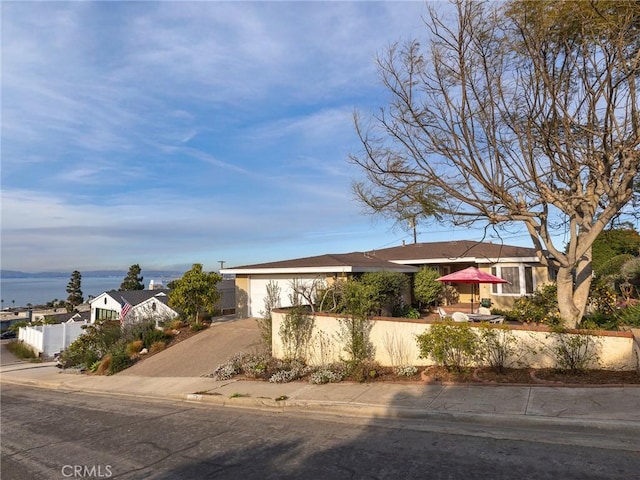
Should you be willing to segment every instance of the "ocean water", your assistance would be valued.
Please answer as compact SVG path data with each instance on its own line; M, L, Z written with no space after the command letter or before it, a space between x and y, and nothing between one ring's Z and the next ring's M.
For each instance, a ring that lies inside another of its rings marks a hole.
M70 278L57 277L55 278L4 278L0 280L0 296L2 300L2 308L23 307L30 303L34 305L43 305L55 299L64 301L68 296L66 289ZM118 289L124 277L81 277L81 289L86 302L89 296L97 296L106 291Z

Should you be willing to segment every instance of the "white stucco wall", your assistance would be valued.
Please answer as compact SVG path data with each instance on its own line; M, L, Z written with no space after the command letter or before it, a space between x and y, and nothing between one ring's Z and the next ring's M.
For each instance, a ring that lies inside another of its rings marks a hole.
M423 359L419 357L420 353L416 340L416 335L424 333L432 324L395 319L391 320L375 319L370 334L370 339L375 348L375 360L384 366L405 365L425 366L435 364L431 359ZM509 327L509 330L518 341L518 353L514 358L508 359L507 364L520 367L547 368L555 366L555 362L545 346L553 346L554 339L545 328L537 327ZM324 315L315 315L314 320L314 329L307 359L311 365L321 365L339 361L341 356L346 357L339 339L340 325L338 318ZM615 370L635 370L636 364L632 335L624 332L604 332L593 336L601 363L593 367ZM286 314L284 310L272 311L272 353L275 358L284 358L284 349L279 331ZM483 327L471 325L474 329Z

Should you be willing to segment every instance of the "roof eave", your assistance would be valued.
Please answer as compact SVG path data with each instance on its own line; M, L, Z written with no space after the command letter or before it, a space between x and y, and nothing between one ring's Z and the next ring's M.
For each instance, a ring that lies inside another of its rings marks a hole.
M281 274L289 274L293 275L300 274L316 274L353 273L358 273L373 272L387 270L391 270L406 273L410 273L417 272L419 268L408 265L389 265L388 269L381 266L335 266L313 267L291 267L251 268L239 268L223 269L219 272L223 274L248 275Z

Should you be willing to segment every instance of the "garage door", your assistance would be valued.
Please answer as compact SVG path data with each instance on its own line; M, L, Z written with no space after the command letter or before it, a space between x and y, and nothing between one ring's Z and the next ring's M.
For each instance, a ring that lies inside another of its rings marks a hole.
M310 284L314 280L319 277L316 275L301 275L297 276L281 275L254 275L249 280L249 316L254 317L261 317L265 309L265 299L267 296L267 285L271 282L276 283L280 289L280 306L283 307L291 306L290 297L292 290L291 286L293 281L302 281Z

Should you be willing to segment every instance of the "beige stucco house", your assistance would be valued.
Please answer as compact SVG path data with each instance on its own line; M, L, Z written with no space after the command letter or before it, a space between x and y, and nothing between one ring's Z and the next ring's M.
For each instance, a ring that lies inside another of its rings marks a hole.
M474 286L474 304L481 299L489 299L494 308L510 308L515 298L534 292L538 286L554 280L547 268L542 266L533 248L467 241L450 241L410 244L373 251L341 254L331 254L223 269L221 273L235 275L236 295L236 313L240 316L258 317L265 308L266 287L269 282L277 283L280 289L281 307L290 306L289 297L293 280L309 284L320 281L329 284L337 279L372 271L393 271L413 274L423 266L434 268L444 275L472 266L507 280L508 284ZM471 302L472 286L467 284L453 284L460 294L460 302Z

